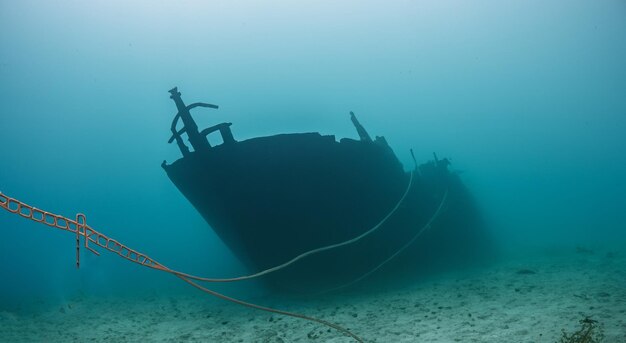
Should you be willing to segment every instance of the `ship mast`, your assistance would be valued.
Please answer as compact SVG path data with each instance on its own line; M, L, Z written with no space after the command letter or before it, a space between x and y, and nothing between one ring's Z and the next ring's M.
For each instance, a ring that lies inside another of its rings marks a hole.
M197 102L187 106L184 103L181 97L181 93L175 87L169 91L170 97L175 102L178 112L174 118L171 126L172 136L168 142L170 143L175 140L184 157L189 154L189 148L184 143L181 137L182 133L186 132L190 143L195 151L200 151L209 149L210 145L205 135L201 134L198 130L198 127L191 115L190 110L196 107L204 107L218 109L217 105ZM184 125L182 129L178 130L176 128L179 119L181 119Z

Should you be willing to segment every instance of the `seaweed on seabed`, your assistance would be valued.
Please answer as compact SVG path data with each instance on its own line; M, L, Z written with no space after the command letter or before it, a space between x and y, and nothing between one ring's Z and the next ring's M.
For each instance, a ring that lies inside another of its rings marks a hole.
M581 328L577 331L570 335L567 334L563 328L561 340L557 343L597 343L601 342L604 338L604 334L602 328L597 321L590 318L591 317L587 317L579 321Z

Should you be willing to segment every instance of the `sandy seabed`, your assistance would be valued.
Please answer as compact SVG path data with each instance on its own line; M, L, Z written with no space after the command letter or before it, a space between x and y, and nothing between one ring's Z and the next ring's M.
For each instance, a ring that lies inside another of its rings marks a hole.
M563 330L570 333L581 328L580 320L589 317L597 321L607 343L626 343L626 252L571 250L566 253L541 253L532 257L514 258L477 269L438 274L404 287L369 293L330 295L294 301L270 299L256 299L260 304L321 318L347 328L369 342L560 342ZM319 324L242 307L226 302L218 302L199 292L197 296L163 297L153 295L144 297L123 299L76 297L62 305L27 313L0 312L0 342L297 342L354 342L349 337Z

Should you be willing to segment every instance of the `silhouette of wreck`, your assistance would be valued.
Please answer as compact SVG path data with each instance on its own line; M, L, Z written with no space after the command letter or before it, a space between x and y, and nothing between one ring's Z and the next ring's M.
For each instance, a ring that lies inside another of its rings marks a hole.
M422 271L461 261L484 251L485 241L482 221L471 197L456 173L448 170L449 160L436 158L415 168L411 179L411 172L406 172L383 136L371 138L352 112L351 119L359 136L359 140L347 138L336 141L335 136L316 133L281 134L238 141L231 134L231 123L222 123L200 131L189 112L194 107L219 108L215 105L200 103L185 105L179 91L175 88L169 91L179 111L172 122L170 143L176 141L183 157L171 164L161 163L169 178L204 218L209 225L233 252L253 273L279 265L307 251L349 240L362 234L383 221L382 225L370 234L353 243L306 257L279 271L263 276L261 280L274 289L295 291L328 289L349 284L375 270L377 275L415 275ZM209 144L206 135L220 131L223 143L214 147ZM419 232L420 236L406 249L393 256ZM181 134L186 134L193 151L186 146ZM179 120L183 123L182 129L177 128ZM385 266L376 270L386 261Z

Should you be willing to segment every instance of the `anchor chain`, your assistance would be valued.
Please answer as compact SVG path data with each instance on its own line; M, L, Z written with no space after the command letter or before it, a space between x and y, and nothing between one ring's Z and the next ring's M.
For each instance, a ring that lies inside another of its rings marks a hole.
M89 246L89 242L118 255L132 262L151 268L163 270L170 270L146 255L128 247L92 228L86 222L86 217L83 213L78 213L75 220L53 213L39 209L4 194L0 193L0 207L12 213L17 214L24 218L52 227L76 234L76 266L80 267L80 259L79 255L80 245L80 238L84 237L84 248L99 256L99 252L93 249Z
M114 253L125 259L137 264L169 273L179 278L200 290L223 300L258 310L292 317L318 323L336 330L354 339L359 343L363 343L364 340L344 327L322 319L301 314L267 307L233 298L204 287L193 280L220 280L214 282L237 281L239 278L227 279L211 279L194 276L170 269L146 255L128 247L88 226L85 215L78 213L75 220L56 214L36 208L0 192L0 206L11 213L19 215L24 218L75 234L76 238L76 266L80 266L80 237L84 237L84 244L85 248L95 254L100 255L97 251L89 247L89 242Z

